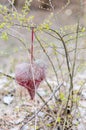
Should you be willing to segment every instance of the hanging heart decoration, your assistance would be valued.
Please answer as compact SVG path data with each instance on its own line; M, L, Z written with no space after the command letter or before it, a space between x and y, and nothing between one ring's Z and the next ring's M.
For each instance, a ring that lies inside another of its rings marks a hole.
M28 91L30 95L31 99L33 99L34 98L36 89L38 88L40 84L45 78L45 73L46 67L45 69L45 64L44 64L40 62L36 62L38 61L34 62L33 64L25 63L23 63L19 64L16 68L15 74L15 78L18 84L26 88Z
M34 61L33 60L33 40L34 32L32 28L32 37L31 52L31 62L29 63L22 63L16 66L15 75L15 79L18 84L26 88L28 91L32 100L34 99L35 95L35 93L40 84L45 78L46 65L42 62L40 60Z

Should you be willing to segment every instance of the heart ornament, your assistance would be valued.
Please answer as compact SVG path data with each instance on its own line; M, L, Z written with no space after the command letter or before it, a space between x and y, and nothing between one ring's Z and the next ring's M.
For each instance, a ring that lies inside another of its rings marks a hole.
M40 84L45 78L46 69L46 65L42 62L40 60L36 60L38 61L34 61L33 63L22 63L16 66L15 75L15 79L18 84L26 88L28 91L32 100L34 99L35 95L35 93Z

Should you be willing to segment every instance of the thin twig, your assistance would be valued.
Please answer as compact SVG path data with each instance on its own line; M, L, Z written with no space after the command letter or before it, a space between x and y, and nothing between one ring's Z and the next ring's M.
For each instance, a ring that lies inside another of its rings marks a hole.
M9 75L2 72L0 72L0 74L4 76L13 80L15 80L15 78Z
M67 49L65 42L63 38L59 33L52 29L48 29L50 30L58 35L62 42L64 48L66 59L66 60L68 71L69 76L70 80L70 85L68 98L65 109L65 112L67 112L67 107L70 99L71 91L72 93L73 83L72 78L71 71L69 63L69 57Z
M37 36L36 37L36 33L35 32L35 37L36 39L39 43L44 52L48 58L51 64L56 76L57 80L57 84L59 85L58 76L55 68L51 59L44 48L41 42Z
M47 104L48 104L51 99L52 99L55 94L60 88L63 84L64 83L61 84L57 87L56 88L49 98L42 106L36 113L36 115L34 115L29 119L28 120L29 115L26 116L24 120L26 120L26 123L25 121L24 125L22 125L20 129L21 130L23 126L27 124L29 124L27 123L34 119L37 114L38 116L38 114L46 105ZM24 121L23 120L23 122L24 122Z

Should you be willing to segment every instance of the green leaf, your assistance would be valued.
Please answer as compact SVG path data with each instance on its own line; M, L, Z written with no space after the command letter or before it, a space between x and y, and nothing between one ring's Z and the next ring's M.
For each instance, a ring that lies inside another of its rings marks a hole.
M6 41L8 40L8 34L5 32L3 32L1 36L2 39Z
M57 122L60 123L61 121L61 117L57 117Z
M5 23L1 23L0 25L0 29L5 28L3 27L7 24Z
M52 126L51 122L50 124L47 124L47 127L51 127Z
M60 93L60 98L61 100L65 100L65 97L64 93Z
M85 27L83 27L81 31L84 32L86 31Z

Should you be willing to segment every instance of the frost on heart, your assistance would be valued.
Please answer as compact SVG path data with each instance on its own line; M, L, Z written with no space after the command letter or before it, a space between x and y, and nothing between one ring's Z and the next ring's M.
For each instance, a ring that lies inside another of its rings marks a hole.
M34 99L36 89L38 88L41 82L45 79L46 65L42 62L39 60L37 61L36 61L32 63L22 63L16 66L15 75L16 82L20 85L26 88L28 91L30 95L31 99Z

